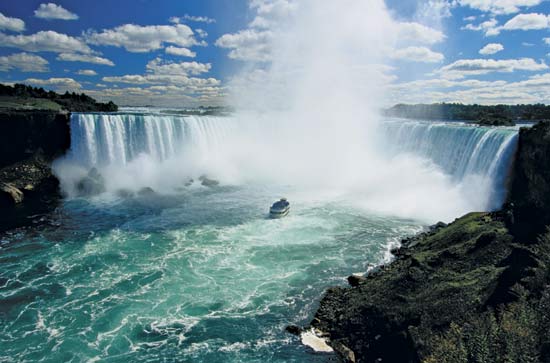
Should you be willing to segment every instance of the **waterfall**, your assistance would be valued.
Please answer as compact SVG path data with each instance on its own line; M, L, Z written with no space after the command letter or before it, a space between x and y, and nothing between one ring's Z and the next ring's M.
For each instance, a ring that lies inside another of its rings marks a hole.
M92 167L97 167L107 181L107 190L134 189L149 186L157 190L176 190L190 180L206 174L229 184L241 183L292 185L312 190L326 188L337 189L351 198L363 200L365 208L391 214L432 220L442 215L448 219L471 210L494 210L501 206L506 196L506 182L517 141L517 129L480 127L460 123L401 120L385 120L369 135L364 135L365 145L357 145L357 130L310 130L311 125L297 124L290 117L279 117L266 120L255 117L239 117L189 116L139 113L113 114L94 114L74 113L71 119L71 148L67 156L57 163L55 168L69 196L76 182ZM338 138L325 137L333 131L341 131ZM344 138L348 134L353 134L354 138Z
M71 115L71 149L69 153L69 158L83 166L89 167L93 166L126 165L140 155L145 154L160 162L173 158L190 149L203 153L212 152L232 127L227 118L203 116L181 116L142 114L90 114L76 113Z
M488 183L491 195L488 196L488 209L495 209L501 206L506 196L506 183L512 159L516 148L518 135L517 130L508 128L495 128L474 126L461 123L441 122L430 122L403 120L393 120L383 123L382 127L391 153L400 153L404 152L417 154L431 161L452 178L455 183L462 183L474 177L478 178L475 182Z

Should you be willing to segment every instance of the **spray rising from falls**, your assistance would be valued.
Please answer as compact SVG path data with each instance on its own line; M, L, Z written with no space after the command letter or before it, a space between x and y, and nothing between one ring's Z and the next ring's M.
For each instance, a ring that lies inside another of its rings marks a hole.
M361 159L363 154L349 155L343 161L337 145L318 145L325 149L314 148L308 156L312 162L308 164L299 153L298 138L287 144L290 136L277 134L277 129L269 129L262 120L250 123L250 118L137 114L74 114L71 121L72 147L66 158L55 164L67 192L92 167L97 167L107 180L107 190L114 192L121 189L137 189L148 186L160 191L173 192L190 179L205 174L221 180L225 184L241 184L291 185L310 190L321 188L337 190L338 198L350 200L372 211L427 220L452 218L464 211L496 209L503 203L506 191L506 180L517 138L516 130L483 128L458 124L400 121L384 121L376 132L378 143L375 148L386 150L384 158ZM350 159L356 167L350 174ZM318 165L312 160L321 160Z
M127 114L110 115L104 114L74 114L71 119L72 145L69 157L73 159L83 166L107 166L111 165L124 166L142 155L146 155L158 162L162 162L184 153L186 149L203 154L213 151L223 140L231 128L231 124L224 119L217 117L177 116L161 115Z
M97 168L105 178L107 191L114 192L121 190L136 191L144 187L152 187L158 191L172 192L192 179L211 171L220 159L221 145L227 137L234 125L227 118L149 114L80 114L76 113L71 116L71 148L68 154L54 164L54 169L61 178L62 187L69 196L77 195L75 187L91 168Z
M67 189L92 166L99 167L107 182L107 189L150 187L161 192L176 192L188 179L206 174L226 184L284 185L309 192L311 199L334 198L374 212L433 221L452 219L468 211L495 208L502 200L504 180L508 166L507 151L514 141L487 129L453 129L445 142L435 128L423 133L419 127L404 122L398 136L393 136L390 127L381 121L378 111L386 100L385 85L392 79L390 59L394 49L415 45L410 33L411 24L403 24L394 19L383 0L358 1L354 0L324 1L312 0L284 1L271 4L261 1L250 2L258 16L251 24L267 28L261 32L262 46L241 52L236 49L229 56L253 60L226 85L230 92L228 103L240 111L230 118L213 118L149 115L73 115L73 148L65 161L56 167ZM229 46L239 34L221 37L216 43Z
M481 199L486 200L485 209L493 210L499 208L505 200L507 189L507 179L510 171L510 167L517 144L518 135L516 130L503 128L494 128L478 127L457 123L443 123L397 120L384 123L383 129L388 140L387 144L393 153L414 153L428 159L449 175L455 184L462 184L482 192Z

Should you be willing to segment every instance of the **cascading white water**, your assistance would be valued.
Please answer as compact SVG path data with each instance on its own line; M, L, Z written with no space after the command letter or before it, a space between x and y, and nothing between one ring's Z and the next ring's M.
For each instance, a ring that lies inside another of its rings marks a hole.
M142 155L146 155L157 162L162 162L175 157L192 148L195 152L204 153L212 152L233 126L226 118L202 116L181 116L142 114L77 114L71 115L71 148L68 158L85 167L118 165L123 166Z
M264 121L250 122L252 118L166 115L160 114L73 114L71 122L72 146L66 158L56 168L67 190L92 167L97 167L108 178L108 190L129 189L151 186L159 190L172 190L181 186L185 181L203 174L208 174L226 183L254 182L301 186L311 190L318 188L336 188L354 201L362 200L367 209L405 216L414 216L422 219L449 218L470 210L499 209L506 195L506 180L517 139L517 131L512 129L476 127L457 123L440 123L400 120L388 120L381 123L377 137L369 136L380 141L377 150L384 150L384 158L361 166L361 154L349 155L346 160L339 158L338 150L331 145L320 145L323 149L308 149L301 155L300 135L279 134L276 125L265 125ZM350 171L350 162L358 166ZM317 159L321 164L311 162ZM404 159L403 155L413 156Z
M452 178L454 183L465 183L473 178L477 179L472 183L483 183L488 191L487 200L487 209L493 210L501 206L506 196L506 183L512 158L516 148L518 135L516 130L507 128L499 128L477 127L460 123L411 121L405 120L393 120L383 123L382 127L387 139L386 145L392 153L413 153L430 160ZM472 188L479 188L479 185L471 185Z

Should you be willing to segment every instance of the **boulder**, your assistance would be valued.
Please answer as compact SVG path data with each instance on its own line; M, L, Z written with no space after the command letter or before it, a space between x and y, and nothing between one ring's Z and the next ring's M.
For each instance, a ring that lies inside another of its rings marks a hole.
M294 325L290 325L285 328L286 332L287 332L293 335L299 336L303 333L303 329L301 327Z
M56 208L61 197L59 190L59 181L52 173L49 160L45 159L43 154L37 153L28 158L9 166L0 169L0 184L3 190L0 193L0 205L3 210L0 214L0 232L14 228L39 223L42 214L50 212Z
M24 196L23 192L17 188L13 184L5 183L0 183L0 208L9 208L14 206L23 202Z
M134 192L130 190L126 189L121 189L116 192L116 193L118 197L128 199L128 198L132 198L134 196Z
M96 168L92 168L85 177L80 180L76 185L76 189L79 196L84 196L84 197L97 195L102 193L106 191L104 178L103 177Z
M141 189L140 189L137 194L142 197L153 196L157 194L151 187L145 187Z
M205 175L203 175L199 177L199 181L201 182L201 185L208 187L214 187L219 185L219 181L212 179L209 178Z
M348 276L347 280L350 286L355 287L359 286L361 284L365 283L367 280L366 276L355 274Z

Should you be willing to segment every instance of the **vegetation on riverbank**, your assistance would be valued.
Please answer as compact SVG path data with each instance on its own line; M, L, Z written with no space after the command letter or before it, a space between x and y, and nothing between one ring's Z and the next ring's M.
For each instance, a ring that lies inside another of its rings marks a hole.
M11 86L0 84L0 110L5 111L23 110L27 111L32 110L38 110L80 112L114 112L118 111L118 106L111 101L107 103L102 103L98 102L91 97L83 93L81 94L65 92L64 94L58 94L52 91L47 91L42 88L38 88L21 84L16 84Z
M467 105L456 103L441 103L437 104L417 104L413 105L405 104L398 104L385 111L386 116L415 119L469 121L490 126L510 126L515 124L515 121L531 121L550 120L550 106L541 104L521 105Z
M355 362L417 362L429 363L550 362L550 229L550 156L550 123L540 123L533 128L521 130L517 157L513 172L513 180L508 202L502 211L491 213L471 213L446 226L440 224L424 234L404 240L401 248L392 251L396 257L394 262L364 277L350 277L351 288L331 288L326 292L311 326L327 334L331 345L345 360Z

